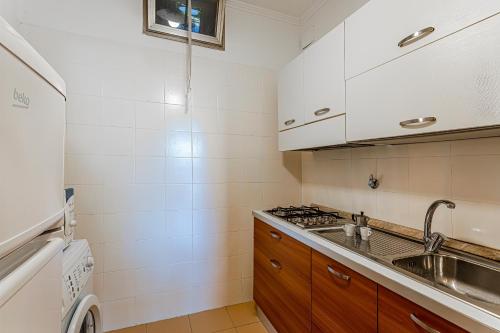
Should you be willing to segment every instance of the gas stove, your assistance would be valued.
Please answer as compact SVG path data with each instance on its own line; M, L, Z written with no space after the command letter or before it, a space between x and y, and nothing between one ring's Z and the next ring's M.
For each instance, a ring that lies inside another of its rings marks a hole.
M338 226L342 223L345 223L345 219L340 216L338 212L327 212L323 211L317 207L304 206L298 207L291 206L289 207L279 207L264 211L267 213L277 217L304 229L317 229Z

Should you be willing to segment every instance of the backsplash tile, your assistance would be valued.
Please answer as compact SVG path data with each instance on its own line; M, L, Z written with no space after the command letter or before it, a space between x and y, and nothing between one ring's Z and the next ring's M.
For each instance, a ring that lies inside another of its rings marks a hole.
M453 171L452 176L452 190L454 199L469 201L500 204L500 154L498 155L459 156L452 156Z
M438 231L456 239L493 248L500 249L500 244L496 235L500 232L498 220L500 208L500 141L497 137L471 140L391 146L380 146L302 153L303 182L302 197L305 204L314 203L347 211L363 211L371 217L413 228L423 230L425 214L429 205L436 199L450 199L456 202L457 208L453 210L441 208L436 211L432 231ZM370 174L377 175L380 182L379 188L375 190L370 189L367 184ZM350 163L350 167L343 169L337 167L339 159ZM346 179L350 179L349 184L345 184Z

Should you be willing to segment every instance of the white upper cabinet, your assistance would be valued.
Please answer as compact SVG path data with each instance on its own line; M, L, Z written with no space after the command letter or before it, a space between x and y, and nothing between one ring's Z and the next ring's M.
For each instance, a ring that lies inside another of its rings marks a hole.
M351 78L453 33L500 12L500 0L372 0L346 20L346 78Z
M308 123L316 121L345 113L345 87L344 64L344 24L341 24L327 34L304 51L304 93L305 105L304 114L305 122Z
M280 74L278 93L279 142L281 151L313 148L345 144L345 99L344 22L308 48L304 52L285 67Z
M280 74L278 90L278 113L279 129L280 131L300 126L304 124L304 94L303 90L304 74L303 76L304 70L303 53L284 67Z
M500 125L500 15L496 15L415 51L347 81L347 141L354 141L405 136L445 131L452 131ZM477 13L489 1L471 1L471 12ZM441 2L448 4L450 9L465 6L463 1L452 1L462 6L453 6L447 1L441 0L432 2L439 9ZM419 18L411 7L401 11L402 17L407 13ZM363 54L370 59L375 51L370 49ZM377 19L384 21L382 13ZM394 1L373 1L377 3ZM414 1L400 1L408 4ZM462 12L463 17L471 17Z
M284 151L306 149L317 148L345 144L345 115L341 115L316 122L287 131L283 131L279 133L279 150Z

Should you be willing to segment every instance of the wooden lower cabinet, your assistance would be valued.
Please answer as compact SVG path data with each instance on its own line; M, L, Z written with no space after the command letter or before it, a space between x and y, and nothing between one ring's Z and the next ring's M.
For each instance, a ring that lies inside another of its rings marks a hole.
M441 333L461 333L466 331L410 301L379 285L362 275L311 248L261 221L255 219L254 242L254 298L256 303L279 333L417 333L434 332L423 327L427 326Z
M461 328L429 311L395 293L379 285L378 309L379 333L417 333L434 332L431 330L426 330L426 327L442 333L457 333L468 332Z
M281 233L277 230L268 226L264 226L262 222L255 220L254 257L254 300L262 310L279 333L304 333L311 332L311 249L305 245Z
M312 319L316 332L329 333L377 333L377 284L334 260L313 250L312 255Z

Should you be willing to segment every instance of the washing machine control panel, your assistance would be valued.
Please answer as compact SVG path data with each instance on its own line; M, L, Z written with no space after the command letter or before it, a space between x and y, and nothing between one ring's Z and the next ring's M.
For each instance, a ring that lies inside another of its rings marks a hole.
M63 317L75 302L88 281L88 280L92 278L92 274L94 267L94 259L87 241L85 240L79 240L71 242L64 252L63 261Z

